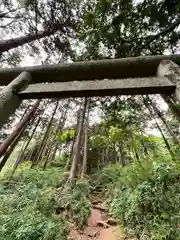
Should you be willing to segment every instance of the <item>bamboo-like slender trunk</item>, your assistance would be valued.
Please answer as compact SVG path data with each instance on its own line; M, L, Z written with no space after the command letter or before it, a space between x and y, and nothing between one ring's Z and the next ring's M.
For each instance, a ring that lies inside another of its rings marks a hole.
M160 95L162 96L162 97L169 107L172 113L174 114L175 118L177 118L177 119L180 123L180 110L179 106L178 108L176 104L171 97L165 94Z
M4 155L3 159L0 161L4 164L5 164L10 156L14 150L16 146L17 145L19 140L23 133L25 129L26 128L22 128L18 135L17 136L13 141L12 143ZM29 109L29 107L27 107L24 112L20 120L20 123Z
M0 172L4 166L12 153L17 145L19 141L19 140L23 133L25 129L25 128L26 127L22 128L17 136L13 141L9 148L8 149L8 150L5 154L1 161L0 166Z
M77 115L77 120L76 124L75 133L73 140L72 147L71 145L70 155L65 167L65 170L70 170L70 164L73 160L73 153L75 153L75 145L77 137L78 131L80 120L80 109L79 112Z
M150 101L154 111L161 120L165 127L169 135L170 136L171 136L173 141L175 145L180 145L180 141L178 139L172 131L170 127L166 121L165 117L163 115L153 102L149 97L146 98Z
M76 175L77 167L80 155L80 149L81 137L83 129L83 125L85 117L86 111L87 102L87 98L85 98L84 104L82 112L79 113L81 113L81 117L80 119L78 132L76 140L74 147L75 152L74 153L72 164L71 168L70 173L69 179L70 183L74 182Z
M18 140L18 139L21 135L29 122L34 115L38 108L41 100L37 100L35 104L33 106L24 116L22 120L18 123L16 127L12 132L5 140L0 146L0 157L7 151L8 147L12 144L15 139ZM5 161L1 161L0 166L0 171L1 171L5 164L7 160Z
M84 136L84 151L83 158L82 173L82 177L86 174L87 168L87 159L88 155L87 157L88 153L88 135L89 119L89 99L87 102L87 113L85 125Z
M108 164L109 160L109 146L107 146L105 152L105 156Z
M173 160L175 160L175 157L170 145L163 132L157 121L155 116L154 115L152 110L150 106L150 103L146 100L148 100L147 98L143 98L144 103L148 110L149 110L150 116L152 120L156 120L155 121L157 128L161 134L161 135L168 150Z
M52 114L50 120L48 124L42 140L41 143L39 151L37 158L35 162L33 162L31 167L32 167L38 164L38 162L42 159L44 152L44 150L46 146L47 139L49 134L53 119L59 104L57 100Z
M23 149L20 153L18 157L16 162L15 162L14 166L10 175L10 179L11 179L15 172L18 166L21 162L25 152L34 135L39 124L41 120L41 117L39 116L37 121L31 134L28 139L28 140L25 145Z
M120 159L120 163L124 168L125 164L125 160L123 150L123 145L121 142L119 145Z
M18 157L19 161L20 162L21 162L24 155L33 137L39 124L41 120L41 116L39 116L35 125L31 134L28 138L28 140L25 145L23 149L19 155Z
M67 111L68 113L68 108L70 103L70 99L69 99L67 104L66 107L66 108L62 116L63 117L59 119L59 122L55 132L54 137L52 143L52 148L54 145L54 148L52 152L53 153L49 153L47 161L51 162L52 161L53 161L56 155L57 150L58 148L58 144L56 144L56 136L61 134L61 133L66 121Z
M143 148L144 155L147 157L148 155L148 151L143 139L143 134L141 130L140 131L140 141Z
M132 141L132 149L133 149L136 160L139 161L139 156L137 151L136 144L133 133L132 129L130 132Z
M104 146L101 150L101 158L102 166L105 166L105 151Z
M175 160L175 157L173 151L172 152L171 147L163 132L156 119L155 118L156 125L158 129L161 134L167 148L173 160Z

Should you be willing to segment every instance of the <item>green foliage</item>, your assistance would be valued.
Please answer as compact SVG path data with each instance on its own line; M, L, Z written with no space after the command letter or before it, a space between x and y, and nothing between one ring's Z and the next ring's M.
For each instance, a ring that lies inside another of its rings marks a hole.
M96 146L101 147L106 146L108 143L108 139L105 138L107 137L100 135L94 135L90 137L90 142L92 147L98 147Z
M66 130L61 133L60 136L58 134L57 138L59 139L60 143L65 143L66 142L67 143L72 140L73 140L73 139L75 135L75 131L72 127L72 129Z
M62 155L56 157L54 161L49 164L54 167L64 168L66 166L69 156L69 154L68 156L65 152L64 154L60 154Z
M53 190L59 180L61 174L59 169L55 169L53 168L45 171L32 169L30 170L24 169L21 165L21 167L10 182L3 181L0 185L0 197L1 201L0 210L0 239L17 240L44 239L42 240L61 239L65 239L65 225L60 217L54 214L55 210L55 207L53 199Z
M112 165L107 167L98 174L98 178L96 178L96 184L104 184L107 194L110 213L117 219L122 222L123 222L129 234L136 235L138 239L165 239L167 240L180 239L180 231L179 227L180 215L180 196L179 192L180 184L180 175L179 168L173 163L156 163L151 161L151 163L141 164L140 163L122 168L117 165Z
M93 175L92 176L92 185L96 187L102 186L103 187L108 187L106 186L110 183L115 183L121 175L121 171L123 168L118 164L111 164L113 165L109 165L101 170L97 172Z
M119 58L126 57L144 55L152 55L163 54L165 49L175 52L178 45L179 35L175 30L179 23L178 19L179 11L179 1L165 1L149 0L143 1L121 0L103 0L99 1L88 1L86 4L86 10L84 14L84 23L80 29L80 39L84 40L86 44L87 50L86 57L97 59L111 57ZM164 41L165 38L168 41Z
M90 190L90 186L87 180L83 179L79 180L75 183L71 184L67 184L63 190L61 190L59 194L57 191L57 197L56 199L58 206L66 212L69 217L70 214L70 220L71 220L77 224L78 226L82 226L87 219L89 215L90 211L90 202L89 198Z
M139 162L135 164L134 163L125 167L123 167L119 164L113 164L109 165L93 175L93 185L96 186L101 186L103 187L109 192L115 188L123 188L135 186L140 182L146 179L149 175L153 166L152 162L151 161L144 165L143 165Z

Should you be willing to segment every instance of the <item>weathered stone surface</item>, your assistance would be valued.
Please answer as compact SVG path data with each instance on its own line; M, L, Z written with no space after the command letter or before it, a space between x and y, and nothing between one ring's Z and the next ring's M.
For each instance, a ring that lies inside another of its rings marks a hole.
M8 85L1 90L0 93L0 129L3 125L8 119L15 111L19 106L22 100L17 94L20 90L24 89L30 82L31 81L31 77L29 73L23 72L15 79Z
M175 62L180 65L180 55L163 55L159 56L145 56L135 57L116 59L110 59L95 61L90 61L61 64L50 65L46 66L46 65L37 66L20 68L8 68L0 70L0 85L6 85L9 83L22 72L27 71L32 75L33 81L37 83L48 82L57 82L79 80L89 80L110 78L117 78L140 77L144 77L155 76L158 66L162 60L169 59Z
M80 82L76 81L55 83L43 84L33 84L28 86L26 90L19 92L20 96L27 99L30 98L58 98L73 97L96 96L111 96L115 95L144 94L166 93L170 93L174 91L176 85L171 82L165 77L150 77L148 78L134 78L111 80L82 81Z
M180 67L175 63L170 60L163 60L158 67L157 74L160 77L167 77L172 83L176 84L176 89L174 91L174 96L176 99L176 100L180 102Z

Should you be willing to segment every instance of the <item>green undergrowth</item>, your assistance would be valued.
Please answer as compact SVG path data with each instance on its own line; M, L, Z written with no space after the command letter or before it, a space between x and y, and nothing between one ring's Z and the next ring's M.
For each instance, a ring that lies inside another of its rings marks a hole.
M119 164L109 165L99 172L93 175L92 180L93 187L101 187L107 198L107 202L109 206L109 211L111 215L124 225L129 234L136 237L141 240L155 239L158 240L180 240L180 170L179 166L172 162L168 163L163 161L154 162L150 162L133 164L129 166L122 168Z
M87 219L90 213L90 207L91 205L89 196L90 194L90 187L89 182L85 179L81 179L76 181L76 182L71 184L67 184L64 188L59 191L57 189L56 198L56 202L58 207L61 212L63 212L66 217L68 221L73 222L78 226L81 228Z
M61 240L66 239L69 231L69 222L71 222L79 227L83 225L90 212L90 202L89 198L90 188L89 182L85 178L78 180L73 184L65 183L67 179L68 173L64 173L64 164L59 163L58 167L51 166L45 171L38 167L34 169L29 169L30 165L28 163L20 165L11 180L8 179L8 175L1 178L0 187L0 240Z
M62 173L59 169L52 168L44 171L40 169L29 169L23 166L15 173L13 178L9 182L4 176L4 179L1 179L0 188L0 197L1 201L0 208L0 240L38 240L65 239L66 233L66 227L63 218L60 216L55 214L55 205L53 199L55 188L59 181L60 177Z

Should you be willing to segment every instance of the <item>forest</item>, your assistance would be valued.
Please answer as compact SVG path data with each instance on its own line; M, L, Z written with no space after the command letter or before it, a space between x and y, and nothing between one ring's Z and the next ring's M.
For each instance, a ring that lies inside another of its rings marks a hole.
M51 99L23 100L20 106L0 130L0 240L119 240L180 240L180 103L172 95L162 94L150 94L148 95L126 95L98 97L73 97L61 99ZM180 48L180 0L45 0L0 0L0 68L9 68L23 66L32 66L95 60L112 59L142 56L179 54Z

